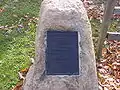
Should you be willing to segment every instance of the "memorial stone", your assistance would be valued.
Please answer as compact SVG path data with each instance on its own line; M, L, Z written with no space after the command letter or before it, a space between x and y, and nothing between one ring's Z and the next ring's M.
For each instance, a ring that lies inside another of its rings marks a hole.
M23 90L98 90L96 70L96 65L94 53L94 49L92 39L92 35L90 23L88 19L86 11L81 0L44 0L41 5L40 18L36 34L36 51L35 62L30 68L29 72L27 74L25 82L24 80Z

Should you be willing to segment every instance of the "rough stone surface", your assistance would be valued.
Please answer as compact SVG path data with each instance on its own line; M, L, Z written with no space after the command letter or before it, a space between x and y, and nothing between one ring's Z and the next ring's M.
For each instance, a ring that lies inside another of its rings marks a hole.
M91 27L88 19L87 14L84 7L83 8L83 3L79 0L44 0L42 3L41 7L40 18L38 28L36 34L36 57L35 62L31 67L26 77L26 79L24 83L23 90L98 90L97 81L95 60L93 47L92 38ZM80 64L79 65L80 75L74 76L61 76L55 75L57 76L50 75L46 76L44 71L45 69L45 50L46 42L45 44L46 39L45 37L45 33L48 29L72 31L78 31L79 33L79 60Z

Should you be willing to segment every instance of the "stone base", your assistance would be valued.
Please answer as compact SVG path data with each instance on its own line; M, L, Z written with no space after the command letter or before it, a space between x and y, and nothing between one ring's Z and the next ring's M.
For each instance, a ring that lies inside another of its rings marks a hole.
M98 90L97 78L96 71L96 63L95 59L94 50L92 39L92 35L91 28L87 15L87 14L82 2L79 0L44 0L42 3L41 7L40 18L38 27L36 35L36 56L35 63L31 67L26 77L26 79L24 83L23 90ZM46 37L45 32L50 29L54 30L73 31L77 31L79 34L79 69L80 75L69 76L59 75L46 75L45 68L45 55L46 41Z

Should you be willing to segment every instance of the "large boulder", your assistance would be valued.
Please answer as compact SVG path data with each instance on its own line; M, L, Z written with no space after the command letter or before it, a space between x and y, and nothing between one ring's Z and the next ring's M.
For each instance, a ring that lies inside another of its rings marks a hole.
M82 1L78 0L44 0L41 5L40 18L36 34L36 50L35 63L31 66L29 71L26 77L26 79L24 83L23 90L98 90L96 70L96 65L94 53L94 49L92 39L92 35L91 28L87 15L86 11L83 5ZM49 30L58 30L69 31L75 31L79 32L79 41L80 39L79 46L79 70L80 74L78 75L61 75L46 75L45 70L45 49L46 39L45 32Z

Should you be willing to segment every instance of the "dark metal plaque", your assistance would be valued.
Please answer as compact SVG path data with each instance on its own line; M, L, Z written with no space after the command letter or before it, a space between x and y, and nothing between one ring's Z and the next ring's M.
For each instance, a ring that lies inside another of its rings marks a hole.
M120 14L120 9L114 9L113 14L118 15Z
M120 41L120 33L118 32L107 32L107 39L110 40L116 40Z
M79 65L78 48L78 34L77 32L67 31L47 31L47 40L46 57L46 74L49 75L79 75Z

